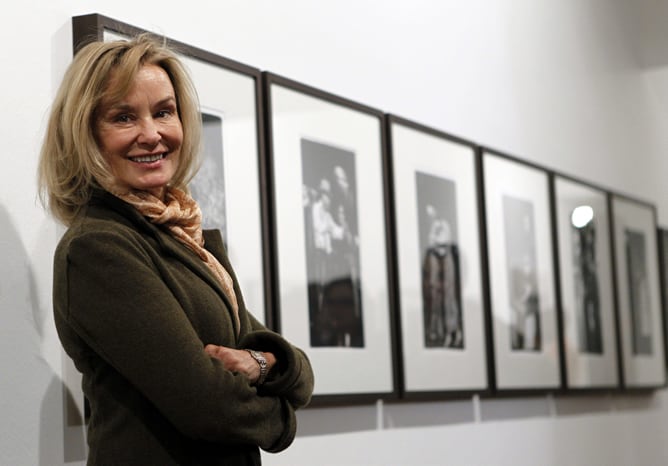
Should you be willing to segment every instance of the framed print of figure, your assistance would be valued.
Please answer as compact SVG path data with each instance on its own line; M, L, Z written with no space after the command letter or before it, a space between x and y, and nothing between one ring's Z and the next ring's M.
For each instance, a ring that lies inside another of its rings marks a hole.
M561 383L558 326L555 297L555 276L551 221L549 178L547 171L485 148L482 153L490 293L495 381L497 391L552 390L560 388Z
M558 247L560 299L563 327L562 344L565 361L565 387L571 389L605 389L620 388L618 359L616 316L614 289L614 275L612 265L612 250L610 238L611 226L607 192L562 176L554 176L555 223Z
M653 205L613 193L610 200L613 222L613 239L617 286L617 296L621 342L621 355L623 374L623 387L628 389L655 388L666 384L665 353L659 272L656 212Z
M480 195L476 149L473 144L390 114L387 118L390 151L397 258L397 285L403 373L402 388L404 397L409 398L448 396L474 392L484 392L489 388L486 339L479 207Z
M388 252L384 174L384 137L383 116L381 112L271 73L264 73L271 180L273 191L274 242L277 313L276 320L281 333L307 352L317 375L313 403L363 401L396 397L392 313L389 285ZM340 367L346 367L347 376L341 377Z

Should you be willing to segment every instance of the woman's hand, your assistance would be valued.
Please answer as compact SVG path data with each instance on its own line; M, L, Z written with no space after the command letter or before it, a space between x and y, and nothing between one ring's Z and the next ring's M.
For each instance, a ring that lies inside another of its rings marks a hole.
M217 345L207 344L204 349L206 354L221 361L227 370L245 375L250 380L251 384L256 383L260 375L260 368L258 362L245 350L241 350ZM272 353L266 352L262 352L267 361L267 372L269 373L276 362L276 358Z

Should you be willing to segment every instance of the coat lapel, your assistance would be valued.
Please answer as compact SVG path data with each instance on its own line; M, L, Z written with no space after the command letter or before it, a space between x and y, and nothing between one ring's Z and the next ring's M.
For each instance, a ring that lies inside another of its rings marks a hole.
M231 317L231 321L236 325L236 319L233 315L233 307L221 284L206 264L193 252L175 238L167 231L152 223L131 205L107 192L97 192L94 196L135 224L138 229L154 237L165 254L175 257L197 275L210 285L223 300ZM229 273L234 277L227 263L222 263ZM238 294L236 278L234 279L235 290ZM241 301L238 297L238 304L241 305ZM237 334L239 334L239 329L235 329Z
M194 253L170 234L149 222L147 222L154 231L154 235L164 252L177 258L212 287L224 301L230 314L233 313L233 307L220 282L206 264ZM232 322L237 321L232 314Z

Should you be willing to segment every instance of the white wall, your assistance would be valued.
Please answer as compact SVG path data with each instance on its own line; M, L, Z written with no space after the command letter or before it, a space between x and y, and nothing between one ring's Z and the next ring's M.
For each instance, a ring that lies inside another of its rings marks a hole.
M51 256L60 231L36 203L35 170L45 114L71 52L70 16L98 12L234 59L496 148L609 188L657 203L661 223L668 223L668 187L662 176L668 169L664 154L668 146L668 54L662 42L668 9L662 1L555 0L366 0L308 1L230 0L175 2L172 8L158 1L28 0L3 9L0 87L3 168L0 172L0 317L0 465L83 464L84 432L64 414L63 365L50 311ZM668 394L662 390L653 396L607 395L562 398L540 397L360 406L302 411L300 437L286 453L264 456L268 465L377 465L444 464L564 464L664 464L668 459Z

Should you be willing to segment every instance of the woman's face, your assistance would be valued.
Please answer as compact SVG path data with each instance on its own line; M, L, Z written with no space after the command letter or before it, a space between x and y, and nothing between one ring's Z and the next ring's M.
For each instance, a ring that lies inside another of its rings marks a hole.
M122 186L150 192L162 199L165 187L172 178L178 166L180 151L183 138L183 131L178 112L176 97L172 84L166 72L158 65L144 65L138 72L128 94L118 101L102 101L96 119L96 137L100 150L110 166L117 183Z

